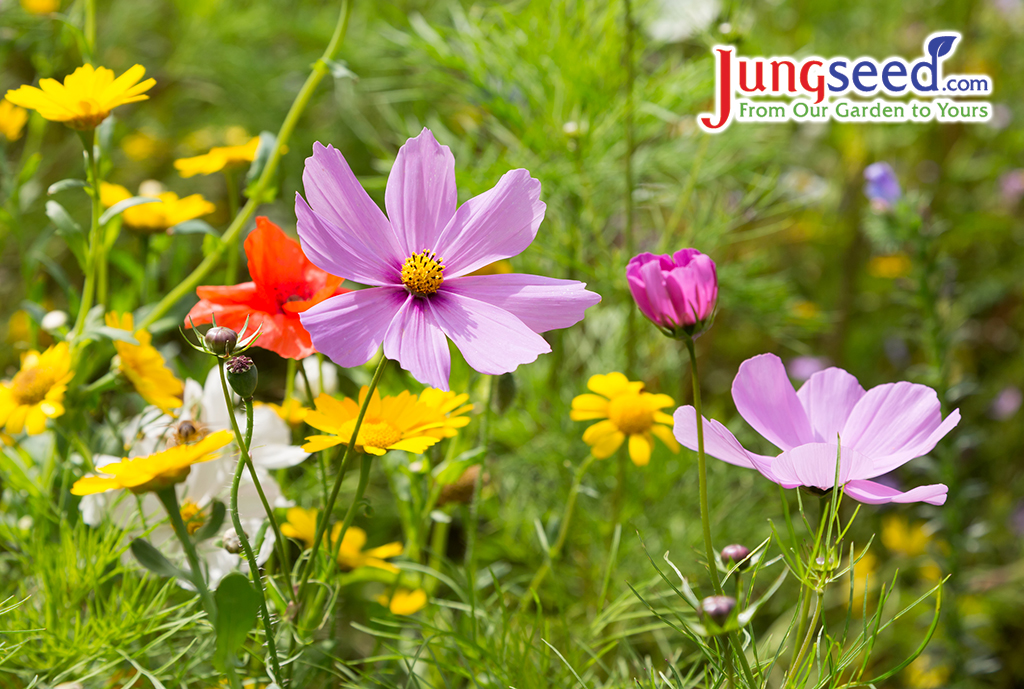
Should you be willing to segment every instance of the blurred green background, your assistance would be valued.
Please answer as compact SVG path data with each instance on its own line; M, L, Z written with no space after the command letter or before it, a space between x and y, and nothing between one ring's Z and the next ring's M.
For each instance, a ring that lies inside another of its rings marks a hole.
M921 381L939 389L946 412L959 407L964 419L931 458L915 461L894 478L906 485L944 481L951 485L947 506L864 507L853 534L861 544L873 533L870 587L901 572L900 605L911 602L935 581L935 571L952 574L938 635L920 660L886 687L1015 687L1024 684L1024 558L1024 473L1019 388L1023 386L1021 289L1024 276L1024 169L1022 0L884 2L835 0L547 2L356 2L341 56L349 71L325 79L297 128L280 171L277 201L259 210L294 234L293 198L314 140L339 147L378 203L397 148L426 125L454 152L461 201L487 189L509 168L526 167L541 181L548 214L532 248L512 261L515 270L582 280L604 297L579 326L551 335L555 352L516 372L517 401L495 424L490 486L481 507L480 557L501 579L522 584L543 560L536 523L553 539L574 468L589 451L567 409L591 374L619 370L688 404L685 353L635 314L635 339L628 336L632 303L623 277L630 250L664 252L692 245L716 259L721 282L719 315L712 330L698 341L706 415L726 423L749 448L768 450L737 415L728 391L740 361L767 350L784 358L823 357L855 374L866 387L895 380ZM275 0L98 0L97 61L119 73L138 62L158 81L149 101L117 110L113 181L130 189L152 178L182 195L199 192L219 205L209 222L222 229L229 219L220 176L179 178L172 161L276 128L334 28L335 4ZM989 124L735 124L720 136L701 133L693 116L714 106L710 45L730 42L744 55L919 56L923 39L936 30L958 30L965 36L945 70L991 75L997 112ZM616 465L609 459L586 479L566 555L541 592L549 613L534 636L523 633L518 646L497 632L474 653L449 639L435 649L449 663L490 677L479 686L571 686L572 677L540 638L580 665L599 655L602 681L622 687L680 651L682 638L642 628L642 605L626 604L635 619L595 620L592 607L604 575ZM0 373L8 377L23 350L47 341L34 319L40 311L73 307L82 275L43 210L48 184L80 173L81 145L70 129L33 119L25 136L3 148L7 221L0 229ZM694 455L658 447L649 467L628 467L627 518L611 597L655 575L636 534L656 559L666 550L690 574L700 541ZM0 6L0 89L66 75L82 62L73 31L60 18L33 14L8 0ZM780 513L777 488L752 472L712 461L711 492L717 543L760 543ZM874 161L889 161L925 223L919 237L897 237L863 196L863 168ZM180 282L212 242L190 235L155 239L163 290ZM913 652L932 616L923 604L884 633L873 663L887 668ZM361 657L377 649L372 638L347 624L366 616L355 604L336 622L326 656ZM112 256L115 307L135 306L136 247L126 231ZM174 329L157 337L180 376L199 374ZM402 674L398 658L416 651L397 644L392 659L360 669L387 687ZM396 524L383 479L370 490L376 524ZM68 665L89 653L116 658L115 644L95 646L64 638ZM40 164L13 200L8 193L34 140ZM83 3L63 3L61 16L80 26ZM256 360L270 382L284 367L269 356ZM455 369L453 388L479 384L464 367ZM85 201L62 198L75 217L88 217ZM2 571L9 582L24 575L10 559ZM630 81L626 45L632 35L634 78ZM626 158L632 158L632 192L627 185ZM26 617L2 627L26 628ZM147 650L155 667L161 651Z

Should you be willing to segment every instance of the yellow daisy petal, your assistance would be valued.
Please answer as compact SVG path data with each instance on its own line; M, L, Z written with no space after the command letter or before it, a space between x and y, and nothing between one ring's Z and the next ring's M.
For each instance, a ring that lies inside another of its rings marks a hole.
M629 444L628 449L630 457L634 464L638 466L645 466L649 463L653 445L652 441L647 435L641 434L629 435Z

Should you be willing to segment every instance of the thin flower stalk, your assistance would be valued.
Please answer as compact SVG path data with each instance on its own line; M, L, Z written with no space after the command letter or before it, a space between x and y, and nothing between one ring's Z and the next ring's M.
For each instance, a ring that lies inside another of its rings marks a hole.
M705 549L713 585L716 595L724 595L716 562L712 539L708 501L706 458L704 450L704 437L700 387L694 343L692 338L686 337L685 342L690 357L694 404L697 416L698 464L699 495L700 511Z
M228 386L225 370L224 359L218 357L218 364L222 386L228 408L228 413L239 447L240 453L239 464L247 467L275 535L282 570L287 585L285 589L291 593L290 572L287 562L285 543L271 505L267 499L251 459L249 448L252 435L252 402L251 398L245 400L247 419L247 429L245 438L242 436L232 404L233 393ZM239 531L239 538L245 543L245 536Z
M296 599L301 601L311 575L321 543L340 490L351 457L354 450L365 415L387 363L388 359L382 355L359 410L350 440L346 447L338 473L323 511L323 517L318 525L316 533L309 557L303 569L301 578L298 587ZM357 492L352 504L354 506L361 500L362 494ZM341 532L338 538L339 544L345 533Z
M335 59L343 41L348 26L352 3L348 0L343 0L338 21L331 39L321 58L315 62L311 71L292 104L278 132L276 143L246 203L235 217L222 236L222 242L194 269L192 273L168 293L148 314L141 324L144 329L164 316L183 298L192 292L220 262L226 251L237 251L237 245L245 228L273 185L283 151L301 116L320 82L329 72L328 63Z
M100 149L97 131L93 129L91 144L85 131L80 133L88 164L87 170L90 184L91 208L91 220L88 245L86 251L85 279L80 307L72 332L74 336L81 335L84 329L85 320L93 305L99 279L99 263L104 260L99 218L102 212L100 193L100 168L98 157ZM101 305L105 295L101 293Z
M235 532L240 542L247 561L259 601L260 613L266 635L268 652L270 657L274 679L278 680L282 677L271 620L266 604L266 599L257 561L241 522L238 510L238 494L244 465L252 466L249 456L249 446L251 442L253 426L253 405L251 399L246 399L246 431L244 441L238 430L238 426L234 416L234 410L229 408L229 412L240 448L241 455L234 472L230 498L230 513ZM227 389L223 369L223 361L219 360L222 380L225 386L225 393L229 407L231 398ZM252 476L260 496L265 499L254 470ZM281 568L287 573L287 563L282 559ZM275 522L271 515L271 524ZM277 542L281 543L280 535Z

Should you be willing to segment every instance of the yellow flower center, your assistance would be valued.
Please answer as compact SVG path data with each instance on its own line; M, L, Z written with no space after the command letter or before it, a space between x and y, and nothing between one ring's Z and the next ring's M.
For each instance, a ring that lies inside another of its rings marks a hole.
M427 296L435 294L443 281L443 273L444 267L441 260L432 252L425 250L407 258L401 270L401 278L403 283L409 291L418 296Z
M651 429L654 422L654 414L639 394L628 394L616 397L610 401L608 414L611 422L622 432L628 435L643 433Z
M403 439L401 433L388 422L370 423L364 423L360 430L359 444L363 446L370 446L385 449Z
M180 513L183 521L189 534L194 534L202 527L206 520L206 516L202 511L198 504L191 500L187 499L181 504Z
M42 402L55 382L50 372L38 366L35 366L18 372L12 380L13 394L16 404L31 406Z

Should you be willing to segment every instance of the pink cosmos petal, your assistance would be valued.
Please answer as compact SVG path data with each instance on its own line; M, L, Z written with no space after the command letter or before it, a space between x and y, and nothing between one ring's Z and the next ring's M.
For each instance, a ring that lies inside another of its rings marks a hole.
M409 139L401 148L389 176L385 193L385 204L391 224L407 257L411 254L433 249L442 231L456 212L457 198L454 158L449 148L438 143L425 127L417 137Z
M509 312L521 320L528 328L536 333L569 327L583 319L585 310L601 301L600 295L586 290L586 283L525 274L499 274L482 276L467 276L445 280L442 290L482 301Z
M419 381L445 391L449 390L450 356L447 340L444 333L429 314L425 300L410 294L388 328L383 341L385 356L400 362L402 368L408 371Z
M947 500L948 486L941 484L932 484L918 487L906 492L901 492L895 489L873 481L865 480L854 480L846 484L844 488L844 494L862 503L870 504L925 502L934 505L943 505Z
M518 255L531 244L543 219L546 207L539 199L541 184L524 169L517 169L505 173L493 188L469 200L461 206L441 233L434 248L435 253L444 261L446 279L465 275L493 262Z
M297 199L298 231L304 252L314 264L326 271L364 284L377 285L399 284L401 264L407 257L390 223L358 182L342 154L331 146L325 147L318 142L313 145L313 155L306 159L303 180L308 206Z
M805 411L817 440L824 442L835 442L855 405L864 396L865 391L854 376L841 369L833 367L812 374L805 384L797 391L797 396Z
M927 386L903 382L876 386L868 391L855 405L841 433L843 444L855 447L861 452L876 458L892 455L927 446L923 453L929 451L935 443L928 444L934 431L943 426L940 404L936 392Z
M782 360L773 354L761 354L742 363L732 385L732 395L738 411L757 432L784 451L815 440L806 414L788 378Z
M886 473L912 460L929 453L941 439L951 431L958 423L960 419L960 410L955 410L947 416L945 420L926 437L908 444L900 451L890 455L873 457L874 477Z
M717 298L717 277L715 263L707 256L689 249L697 255L687 254L688 263L684 266L676 267L665 273L666 287L671 300L677 304L687 304L691 310L679 314L683 324L691 325L712 315ZM680 262L680 255L687 249L676 253L676 261Z
M540 354L552 351L547 342L511 313L483 301L440 290L433 298L426 300L432 316L440 327L459 349L470 366L481 373L495 375L513 371L521 364L533 362Z
M773 458L749 452L745 449L728 429L717 421L704 419L704 430L705 452L709 455L731 464L743 467L756 469L772 481L778 482L772 470ZM692 450L697 451L696 413L694 407L687 405L678 408L675 412L673 433L680 444Z
M772 468L780 484L786 488L793 488L802 486L815 487L825 490L833 487L836 482L836 465L839 448L835 443L809 443L784 452L773 461ZM843 447L837 483L841 485L852 479L870 472L870 459L851 448Z
M330 298L300 313L301 324L309 333L316 349L326 355L335 363L343 367L359 366L370 360L376 352L396 314L409 295L403 288L380 287L354 291Z
M678 313L675 308L676 303L684 304L688 302L674 302L667 288L660 262L655 260L642 264L639 268L639 276L643 283L647 302L654 313L659 314L658 323L668 327L694 322L686 320L685 316Z
M647 292L644 280L640 272L641 268L641 264L634 260L629 263L627 267L627 283L633 297L638 307L644 315L646 317L653 322L658 323L658 316L647 297Z

